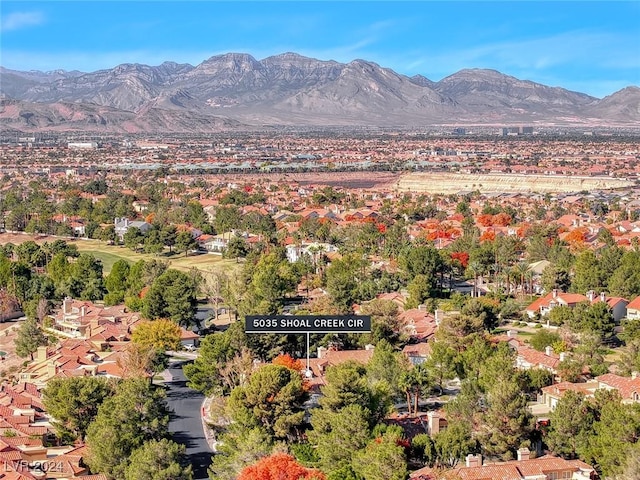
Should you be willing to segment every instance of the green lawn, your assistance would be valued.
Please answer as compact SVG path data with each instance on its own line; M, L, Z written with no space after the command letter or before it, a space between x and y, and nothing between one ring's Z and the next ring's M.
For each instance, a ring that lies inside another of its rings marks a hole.
M187 271L194 267L204 275L222 270L227 271L232 271L239 268L239 264L234 260L224 259L218 255L204 254L193 254L186 256L183 254L169 254L168 250L158 256L149 254L134 252L126 247L109 245L96 240L80 240L71 243L77 246L80 252L91 254L103 261L103 268L106 275L109 272L113 264L118 260L123 259L133 264L141 259L146 260L157 259L169 262L171 268Z
M103 267L103 272L106 276L109 274L115 262L123 259L130 263L131 263L131 260L121 256L110 253L98 251L86 251L86 253L91 253L93 256L102 261Z

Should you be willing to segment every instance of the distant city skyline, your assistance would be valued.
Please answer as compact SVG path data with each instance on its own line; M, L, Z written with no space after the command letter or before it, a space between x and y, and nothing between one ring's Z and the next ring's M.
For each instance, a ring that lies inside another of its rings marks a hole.
M252 54L258 60L285 52L295 52L309 57L346 63L358 58L372 61L408 76L421 74L435 82L464 68L490 68L515 77L586 93L601 98L629 85L640 85L640 1L567 1L421 2L355 1L351 2L209 1L184 2L120 1L103 2L83 1L49 2L3 1L0 13L0 66L19 70L78 70L87 72L108 68L124 63L155 65L168 61L197 65L211 56L232 52Z

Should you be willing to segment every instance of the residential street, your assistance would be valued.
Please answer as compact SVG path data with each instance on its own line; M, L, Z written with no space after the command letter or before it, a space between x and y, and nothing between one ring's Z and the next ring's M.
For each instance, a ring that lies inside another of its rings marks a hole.
M193 468L195 480L208 480L207 469L211 461L212 452L208 445L204 435L201 411L204 396L200 393L190 389L186 385L186 379L182 371L182 365L186 362L179 362L170 364L169 371L173 377L173 381L166 383L167 389L167 400L169 407L174 411L168 428L173 434L173 440L186 446L186 453Z

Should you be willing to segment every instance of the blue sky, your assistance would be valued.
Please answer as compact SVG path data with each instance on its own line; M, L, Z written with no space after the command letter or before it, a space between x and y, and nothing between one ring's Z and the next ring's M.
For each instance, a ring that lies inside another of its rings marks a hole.
M0 4L0 66L23 70L49 70L58 69L92 71L130 62L157 65L167 60L196 65L213 55L230 52L249 53L259 60L268 56L289 51L320 59L347 62L359 58L372 61L406 75L421 74L436 81L463 68L492 68L513 76L603 97L628 85L640 85L640 1L505 1L483 2L479 1L401 2L369 1L340 2L214 1L179 2L125 1L96 2L92 1L38 2L2 0Z

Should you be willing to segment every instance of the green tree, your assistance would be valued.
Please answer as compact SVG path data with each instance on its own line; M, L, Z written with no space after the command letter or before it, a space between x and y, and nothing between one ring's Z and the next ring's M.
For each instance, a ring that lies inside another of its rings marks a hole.
M29 357L33 361L33 353L35 353L40 346L46 346L48 343L48 339L38 324L35 318L30 318L30 317L23 321L17 332L17 335L15 340L16 354L22 358Z
M388 405L388 391L374 389L369 385L366 367L359 363L350 361L334 366L328 367L325 376L327 383L321 388L322 396L319 401L322 408L329 411L337 412L349 405L360 405L367 409L371 415L369 422L371 426L386 416Z
M176 242L177 233L177 229L175 225L166 225L162 227L160 233L160 237L163 245L169 248L170 252L172 252L172 249Z
M409 366L405 356L400 352L396 352L388 341L384 340L379 341L375 348L371 359L367 365L367 375L370 383L374 384L380 383L394 395L397 396L401 391L400 381L404 373L408 370Z
M133 251L137 251L144 242L144 235L139 228L135 227L129 227L123 236L123 241L125 246Z
M382 341L396 345L406 341L407 335L403 331L403 323L401 322L398 307L396 303L390 300L375 299L361 306L361 314L371 316L371 333L366 335L362 335L360 339L361 344L371 343L377 345Z
M224 258L235 258L237 262L239 258L245 258L249 252L249 245L243 237L235 235L230 239L224 252Z
M436 434L433 439L438 463L444 467L455 467L459 461L465 458L467 454L472 453L476 450L476 442L472 437L469 424L464 424L460 422L450 422L446 429Z
M96 416L100 405L114 393L114 384L105 378L93 377L81 377L61 378L57 377L50 380L43 391L43 403L47 412L54 418L53 424L59 437L68 442L78 439L83 441L89 426Z
M124 474L125 480L192 480L193 476L191 465L183 467L185 447L170 440L164 439L160 440L151 440L146 442L140 447L132 452L129 464L126 468Z
M577 256L574 268L574 274L572 282L572 287L573 291L584 294L590 290L599 291L603 290L606 285L604 281L598 260L595 254L592 250L586 250Z
M237 355L246 344L247 340L240 322L231 324L225 332L206 335L200 344L199 356L191 363L184 366L184 372L189 381L189 387L209 395L216 393L227 393L221 374L221 369Z
M157 229L154 228L148 232L144 239L144 249L145 253L156 255L161 254L164 248L164 244L161 232Z
M353 304L359 300L357 293L358 287L365 276L364 272L367 262L360 257L352 254L343 257L332 262L325 272L326 286L328 292L332 298L335 305L344 313L352 311Z
M588 444L585 448L577 447L580 458L591 464L595 465L605 478L622 472L626 465L628 455L632 452L640 437L640 404L621 404L621 399L617 392L613 394L603 394L596 391L596 404L600 411L596 413L597 420L593 425L593 434L589 436Z
M480 435L480 443L484 454L491 457L498 456L506 460L512 458L516 450L527 440L533 426L532 416L527 407L527 399L516 380L503 380L494 384L492 388L488 391L486 396L488 407L483 416L483 422L486 427Z
M423 274L417 274L408 285L407 288L409 295L405 306L407 309L416 308L427 300L431 295L431 289L434 281Z
M422 275L426 282L430 290L435 288L438 276L443 266L443 262L438 250L431 246L419 245L407 250L399 258L399 265L406 273L408 279L413 280L418 275Z
M175 247L176 251L185 253L185 257L188 256L189 252L197 247L197 243L189 231L184 230L177 233L175 243Z
M261 255L251 273L251 277L242 307L243 313L266 314L277 313L282 307L285 296L293 292L298 283L298 278L293 267L283 256L275 252Z
M557 404L550 416L550 427L544 440L553 452L566 458L577 458L577 452L587 445L593 423L595 419L593 409L585 399L583 394L571 390L567 390Z
M195 281L189 276L177 270L169 269L154 280L143 300L144 304L143 308L143 312L146 317L150 319L165 318L170 318L180 325L187 326L192 325L195 321L194 317L197 309L197 300L196 296L198 287Z
M308 396L300 374L286 367L271 364L263 366L253 373L246 385L237 387L232 392L229 401L229 405L234 421L246 428L261 428L276 438L284 439L293 433L303 422L304 412L302 405Z
M123 478L133 452L149 440L158 440L166 437L169 418L163 390L149 384L146 378L134 378L118 382L115 394L103 402L94 421L89 425L86 438L89 454L86 460L92 471L116 478Z
M259 427L248 429L233 423L223 434L217 446L217 452L214 456L209 471L209 477L213 480L237 480L240 472L243 468L272 453L274 449L272 437Z
M546 346L552 346L562 341L562 339L557 332L545 329L539 329L530 339L530 345L535 349L539 351L545 351Z
M426 363L428 369L431 374L435 384L442 393L443 387L445 380L453 379L456 375L456 352L444 342L436 341L430 345L432 345L431 353Z
M310 443L316 446L316 451L320 459L319 466L324 472L331 474L350 464L355 452L365 447L370 439L370 429L369 422L371 415L367 409L357 404L351 404L335 412L323 409L314 410L311 419L313 430L309 431L308 435Z
M368 444L366 448L359 451L354 455L352 464L355 472L359 474L367 480L404 480L407 476L408 472L406 459L403 447L399 444L402 439L399 433L395 431L388 431L383 435Z

